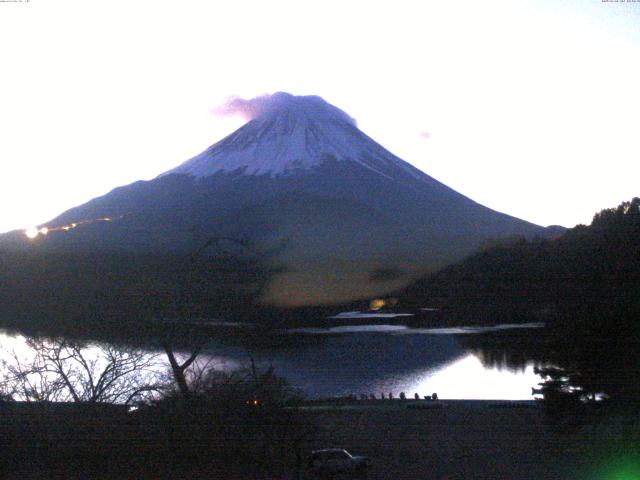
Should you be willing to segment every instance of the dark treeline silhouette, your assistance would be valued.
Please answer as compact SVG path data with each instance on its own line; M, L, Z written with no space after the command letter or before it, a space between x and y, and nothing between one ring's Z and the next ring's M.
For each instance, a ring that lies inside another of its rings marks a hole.
M486 332L479 334L456 336L456 342L466 350L476 355L485 367L507 370L516 372L523 371L531 364L540 367L552 361L549 354L550 345L554 338L548 329L514 329L495 332ZM536 341L531 341L533 336Z
M635 198L616 207L596 213L590 226L579 225L558 238L530 240L518 239L488 248L411 286L402 294L403 306L416 308L426 305L440 307L442 316L448 324L489 324L540 321L546 323L546 332L534 331L516 342L496 343L495 338L486 340L487 360L491 363L506 355L514 359L523 354L560 367L560 372L546 371L549 389L562 390L575 397L590 398L597 393L604 393L616 404L639 405L640 393L640 356L638 352L640 321L640 198ZM470 348L478 348L479 338L471 341Z

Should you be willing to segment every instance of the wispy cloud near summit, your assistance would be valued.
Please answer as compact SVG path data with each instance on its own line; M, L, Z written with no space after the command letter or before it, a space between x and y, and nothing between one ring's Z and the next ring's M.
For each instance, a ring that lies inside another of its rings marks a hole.
M237 96L228 97L224 103L212 109L212 113L222 116L241 116L247 121L251 120L267 110L271 102L272 95L265 94L248 100Z
M278 92L271 94L266 94L250 99L234 96L228 97L224 103L212 109L212 113L222 116L239 116L248 121L252 120L264 114L288 111L313 117L338 119L357 127L356 120L343 111L325 101L322 97L314 95L298 96L283 92Z

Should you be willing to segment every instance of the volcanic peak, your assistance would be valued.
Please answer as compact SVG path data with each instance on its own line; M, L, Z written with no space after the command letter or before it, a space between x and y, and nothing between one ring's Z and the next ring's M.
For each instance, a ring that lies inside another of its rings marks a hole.
M254 118L235 132L210 147L200 154L164 174L175 173L203 178L219 172L240 172L244 174L278 176L304 173L327 161L351 161L388 178L397 177L391 172L400 170L416 179L423 174L385 149L359 130L351 116L317 96L295 96L281 91L268 97L260 97L254 100L260 102Z

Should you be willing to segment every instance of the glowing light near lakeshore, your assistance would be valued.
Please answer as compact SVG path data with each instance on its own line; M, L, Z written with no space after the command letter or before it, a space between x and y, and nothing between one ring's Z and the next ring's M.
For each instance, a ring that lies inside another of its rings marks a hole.
M375 311L380 309L385 306L386 303L384 299L375 299L370 302L370 309Z

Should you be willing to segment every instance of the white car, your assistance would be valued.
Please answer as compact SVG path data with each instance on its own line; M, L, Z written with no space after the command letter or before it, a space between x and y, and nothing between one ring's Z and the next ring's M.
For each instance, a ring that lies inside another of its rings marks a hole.
M369 460L365 457L352 455L344 449L339 449L335 448L331 449L314 450L311 454L308 465L311 473L322 477L341 474L345 474L357 477L365 477L369 466Z

